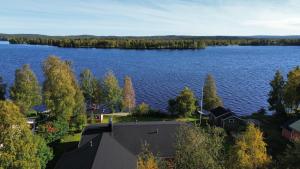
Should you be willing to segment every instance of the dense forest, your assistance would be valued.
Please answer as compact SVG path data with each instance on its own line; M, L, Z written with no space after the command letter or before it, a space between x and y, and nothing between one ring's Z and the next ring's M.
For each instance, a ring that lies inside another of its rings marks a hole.
M47 45L60 47L73 48L109 48L132 49L202 49L208 46L225 46L229 45L254 46L300 46L300 37L296 36L235 36L167 36L139 36L141 37L125 36L120 37L118 36L94 36L90 35L68 36L49 36L43 35L21 34L0 34L0 40L6 40L13 44Z

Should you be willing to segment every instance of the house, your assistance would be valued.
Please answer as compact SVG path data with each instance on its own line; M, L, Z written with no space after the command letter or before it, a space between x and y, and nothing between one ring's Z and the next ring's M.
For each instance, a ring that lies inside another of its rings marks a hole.
M175 152L174 144L176 140L175 137L178 127L186 123L171 121L161 121L159 122L134 122L113 124L111 121L109 124L97 124L88 126L84 129L77 149L63 155L56 165L55 169L67 169L65 168L76 169L132 169L137 168L137 156L142 150L142 145L149 144L149 150L159 157L168 160L173 159Z
M214 109L210 110L209 118L211 123L217 126L222 127L226 129L234 129L240 125L240 124L244 123L244 120L237 116L230 110L220 106Z
M30 129L34 132L36 129L36 117L28 117L26 121Z
M41 104L43 105L38 105L33 107L33 111L34 110L38 113L45 114L50 112L49 108L48 110L46 106L47 105Z
M282 136L291 141L297 140L300 139L300 118L299 120L290 122L288 122L282 126Z

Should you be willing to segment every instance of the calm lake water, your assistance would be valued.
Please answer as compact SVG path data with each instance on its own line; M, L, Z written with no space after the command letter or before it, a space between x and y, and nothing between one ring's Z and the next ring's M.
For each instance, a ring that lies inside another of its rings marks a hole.
M209 47L204 50L131 50L109 49L83 49L61 48L46 46L11 45L6 42L0 42L0 73L9 84L12 84L14 77L14 70L25 64L30 64L32 68L37 75L40 82L44 81L41 66L42 61L49 55L56 55L64 59L72 61L74 69L77 75L85 68L91 69L96 76L100 78L108 71L111 70L115 73L119 80L121 85L123 85L123 78L126 74L132 77L138 103L145 102L151 105L153 108L165 110L169 99L176 96L185 86L190 87L196 94L199 98L201 94L201 88L207 73L211 73L215 77L219 94L222 98L225 106L231 109L238 114L249 114L263 107L267 108L267 96L269 89L269 83L277 69L281 70L285 75L291 69L300 64L300 47L260 46L262 47L247 46Z

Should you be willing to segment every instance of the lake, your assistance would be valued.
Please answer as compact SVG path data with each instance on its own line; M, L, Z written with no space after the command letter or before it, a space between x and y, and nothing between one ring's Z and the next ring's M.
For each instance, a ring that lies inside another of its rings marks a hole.
M41 67L41 63L50 55L56 55L64 59L72 61L74 69L77 75L85 68L90 68L98 78L102 78L107 71L112 70L118 78L121 86L123 83L123 79L126 74L132 77L136 93L136 98L138 103L145 102L151 105L152 108L165 110L169 99L174 97L186 86L190 87L199 98L201 94L201 90L205 76L209 73L215 77L219 95L222 97L225 107L229 108L240 115L250 114L256 111L262 107L268 108L267 96L270 89L269 83L277 69L281 70L286 75L288 71L300 64L300 47L284 46L239 46L209 47L203 50L138 50L104 49L62 48L46 46L12 45L5 42L0 42L0 74L10 86L14 79L14 70L25 64L30 64L33 70L37 75L40 82L44 81Z

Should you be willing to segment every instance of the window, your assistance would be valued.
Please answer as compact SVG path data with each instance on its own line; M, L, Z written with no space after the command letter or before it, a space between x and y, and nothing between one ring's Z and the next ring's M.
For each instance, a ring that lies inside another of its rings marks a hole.
M233 119L229 119L229 123L234 123L236 121Z

